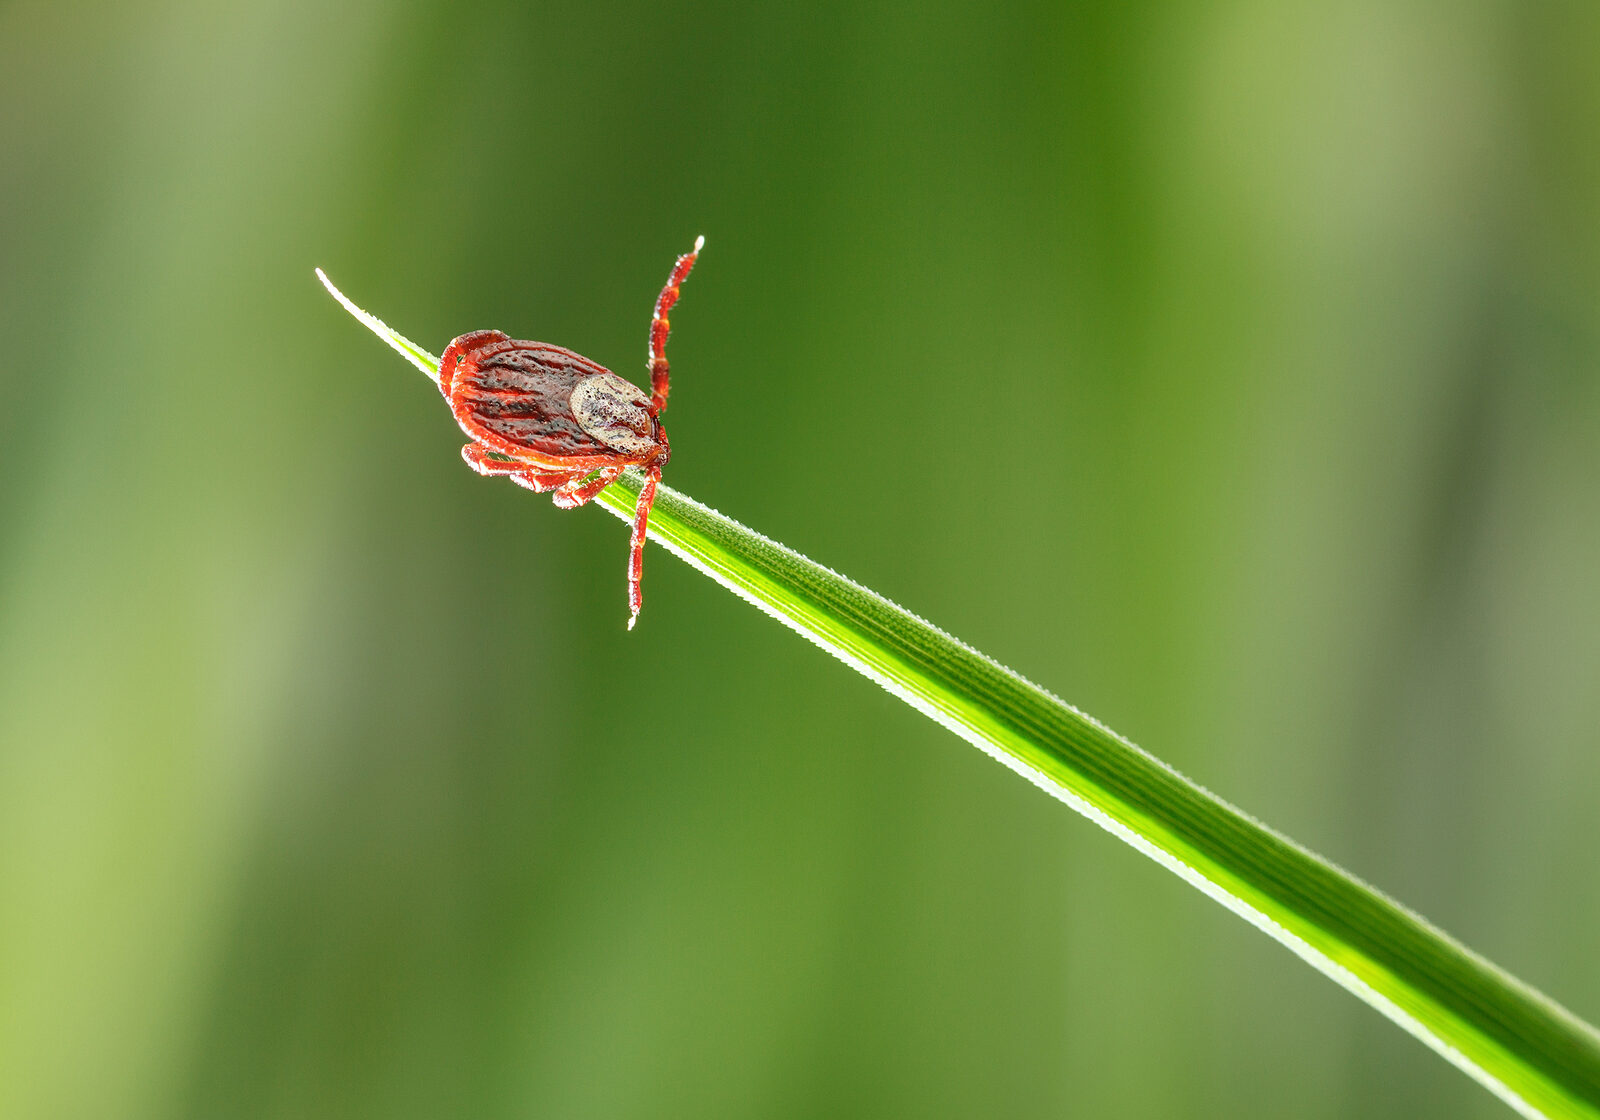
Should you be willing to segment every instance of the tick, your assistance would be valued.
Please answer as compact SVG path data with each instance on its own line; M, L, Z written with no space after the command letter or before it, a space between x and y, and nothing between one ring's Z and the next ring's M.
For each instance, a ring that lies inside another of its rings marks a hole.
M568 349L540 342L516 340L497 330L476 331L454 338L441 357L439 385L460 427L473 440L461 449L467 465L484 476L508 476L514 482L536 492L553 491L553 503L565 510L585 505L631 466L642 468L646 478L636 503L628 571L629 629L634 627L642 604L641 575L647 525L661 471L670 458L670 445L659 418L669 395L669 366L665 352L670 326L668 315L705 241L699 237L692 251L679 257L655 303L649 337L650 395L601 365Z

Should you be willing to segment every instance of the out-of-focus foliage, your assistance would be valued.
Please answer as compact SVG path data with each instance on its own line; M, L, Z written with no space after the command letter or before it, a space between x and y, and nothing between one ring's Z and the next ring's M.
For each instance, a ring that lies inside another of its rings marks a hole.
M0 8L0 314L8 405L0 411L0 1113L8 1117L814 1116L1498 1116L1502 1105L1228 915L657 552L638 631L621 625L625 529L467 472L441 400L330 305L310 273L316 263L432 348L476 326L557 342L639 376L651 300L675 254L702 231L709 245L674 317L671 482L907 604L1136 737L1197 778L1388 890L1591 1020L1600 1017L1600 831L1600 158L1600 13L1584 4L982 5L67 4L22 0Z

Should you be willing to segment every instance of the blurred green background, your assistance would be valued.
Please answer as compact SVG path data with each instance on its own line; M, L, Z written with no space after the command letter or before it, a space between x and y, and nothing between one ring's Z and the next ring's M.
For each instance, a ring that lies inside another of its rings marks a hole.
M11 2L0 5L0 331L8 355L0 420L0 1115L7 1117L1498 1117L1507 1110L1422 1046L1222 909L655 548L639 630L625 631L625 527L597 508L571 513L460 463L460 436L435 390L324 295L312 267L433 351L473 327L561 343L641 380L650 304L676 253L709 238L674 319L671 484L906 604L1121 730L1203 783L1385 889L1592 1021L1600 1010L1600 10L1587 3L860 4Z

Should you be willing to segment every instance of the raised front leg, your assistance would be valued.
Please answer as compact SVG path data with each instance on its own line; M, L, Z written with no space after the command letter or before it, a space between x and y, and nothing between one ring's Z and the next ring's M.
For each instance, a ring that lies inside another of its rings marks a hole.
M651 375L652 397L651 412L658 415L665 408L669 387L669 366L665 354L665 348L670 328L668 313L679 298L681 285L691 270L705 241L702 235L697 239L693 251L678 258L667 283L658 295L650 328L649 361Z
M643 556L648 520L661 474L661 467L652 465L646 472L646 479L637 501L630 545L630 557L628 581L630 613L627 629L633 629L642 606L642 594L641 587Z

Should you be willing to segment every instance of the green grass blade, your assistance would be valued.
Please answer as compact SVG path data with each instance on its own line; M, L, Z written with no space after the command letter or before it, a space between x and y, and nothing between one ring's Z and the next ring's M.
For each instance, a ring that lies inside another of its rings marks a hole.
M1212 795L1096 721L882 597L662 485L650 521L651 539L1222 903L1415 1035L1526 1116L1600 1118L1600 1032L1376 891ZM346 300L318 271L335 299L409 360L437 379L437 360ZM596 500L624 520L630 520L642 479L631 471Z

